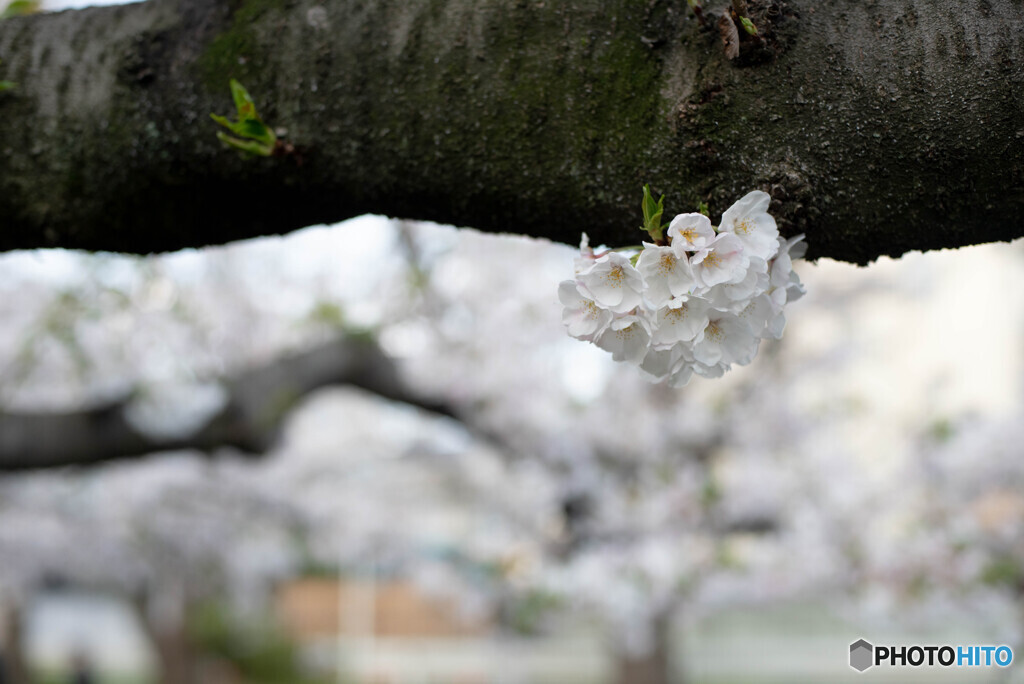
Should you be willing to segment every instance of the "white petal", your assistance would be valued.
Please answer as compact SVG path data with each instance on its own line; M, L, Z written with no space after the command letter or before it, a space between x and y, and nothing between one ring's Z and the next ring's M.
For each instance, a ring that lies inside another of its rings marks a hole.
M709 218L699 213L678 214L671 222L667 232L673 249L680 258L686 258L686 252L701 248L714 239L715 232L711 225Z
M650 333L644 321L636 316L624 316L614 320L610 326L596 339L595 344L601 348L612 352L614 361L626 361L632 363L639 363L647 353L650 339Z
M771 197L763 191L756 190L749 193L737 201L723 214L722 221L723 230L739 218L756 214L766 212L770 204Z
M659 345L673 345L679 342L688 342L699 339L708 323L707 305L697 299L692 299L686 302L680 302L674 307L666 307L658 311L657 318L657 327L652 334L652 343Z
M694 366L690 363L684 362L673 372L669 379L668 385L674 388L686 386L694 373Z

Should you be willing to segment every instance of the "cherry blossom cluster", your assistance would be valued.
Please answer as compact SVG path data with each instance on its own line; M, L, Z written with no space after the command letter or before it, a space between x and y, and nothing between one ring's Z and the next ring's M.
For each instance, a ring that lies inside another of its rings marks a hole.
M558 295L564 307L563 320L571 336L593 343L612 354L614 360L636 364L651 381L667 381L672 386L684 386L695 373L706 378L719 377L734 364L748 365L756 355L761 339L781 337L785 323L784 306L805 293L792 267L792 260L801 257L807 249L801 235L788 240L780 236L774 218L768 214L769 194L754 190L725 211L720 226L714 227L703 213L679 214L670 222L667 233L660 228L660 206L645 196L645 219L654 243L643 243L642 247L594 253L584 233L580 255L575 264L575 279L561 282Z

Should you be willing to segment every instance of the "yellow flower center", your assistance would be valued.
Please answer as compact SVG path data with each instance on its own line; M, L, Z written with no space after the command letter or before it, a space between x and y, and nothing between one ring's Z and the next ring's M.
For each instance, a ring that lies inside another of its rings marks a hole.
M746 235L753 231L755 226L753 221L749 217L745 217L734 222L734 230L737 235Z
M705 338L715 342L720 342L723 336L723 333L717 322L711 321L705 329L704 334Z
M625 328L616 331L617 337L621 340L625 340L630 339L636 335L636 324L631 324Z
M670 318L680 320L685 319L688 311L686 304L684 304L677 308L674 309L670 308L665 315L667 319Z
M661 274L666 276L670 274L676 266L677 260L674 254L670 252L666 252L661 255L659 266L659 270Z
M621 286L625 278L625 274L621 266L616 265L611 268L606 276L607 281L615 286Z

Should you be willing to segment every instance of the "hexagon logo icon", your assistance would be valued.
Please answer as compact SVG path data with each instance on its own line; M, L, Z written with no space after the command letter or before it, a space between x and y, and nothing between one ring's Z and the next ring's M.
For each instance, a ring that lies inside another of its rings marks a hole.
M860 639L850 645L850 651L849 662L850 666L860 672L864 671L873 665L873 645L864 639Z

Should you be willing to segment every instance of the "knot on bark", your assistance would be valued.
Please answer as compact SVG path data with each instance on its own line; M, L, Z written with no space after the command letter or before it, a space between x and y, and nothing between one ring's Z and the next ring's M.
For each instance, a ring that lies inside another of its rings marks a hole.
M724 10L715 23L719 32L727 58L737 67L748 67L771 62L784 52L794 40L797 33L796 26L799 16L788 4L785 0L745 0L743 4L746 18L750 20L757 29L757 35L751 35L740 26L741 18L732 7Z

